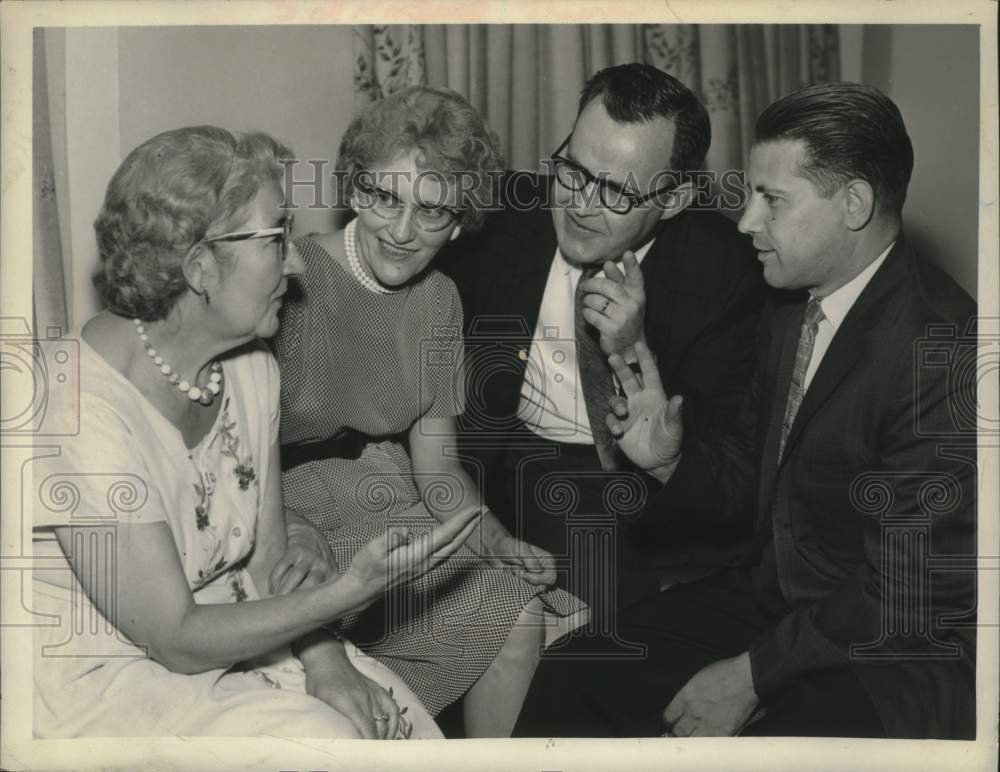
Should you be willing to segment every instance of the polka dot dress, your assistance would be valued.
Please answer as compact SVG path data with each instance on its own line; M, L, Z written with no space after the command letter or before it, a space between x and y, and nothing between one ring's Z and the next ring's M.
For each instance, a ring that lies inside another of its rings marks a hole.
M318 243L308 238L298 244L307 269L299 279L300 296L287 299L276 344L281 370L282 443L324 440L349 427L373 437L358 459L325 459L304 463L283 473L285 505L302 513L327 535L341 570L346 570L355 551L394 525L404 525L417 532L437 524L419 496L405 443L407 433L420 416L445 417L458 415L463 407L461 305L453 283L441 274L430 270L421 281L389 295L368 289ZM489 567L464 545L451 558L408 586L395 590L365 612L343 620L342 631L360 648L392 669L410 685L433 715L461 696L491 664L525 604L540 592L505 570ZM540 593L547 611L565 617L581 609L581 601L561 590Z

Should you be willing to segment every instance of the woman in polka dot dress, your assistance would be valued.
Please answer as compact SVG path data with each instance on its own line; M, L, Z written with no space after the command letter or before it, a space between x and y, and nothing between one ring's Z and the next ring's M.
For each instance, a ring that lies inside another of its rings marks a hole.
M461 304L453 282L429 266L440 248L483 217L470 203L484 199L491 171L502 168L496 139L469 103L451 92L413 86L369 107L347 128L338 159L356 217L343 231L309 237L298 244L306 265L297 296L287 298L276 346L282 374L283 485L286 503L326 534L337 565L345 569L355 551L375 536L398 526L417 532L481 502L478 489L455 457L455 419L463 410ZM400 674L434 715L462 696L466 736L506 736L510 732L543 644L582 620L583 603L562 590L549 590L556 580L552 555L515 538L488 512L464 548L422 578L386 596L380 604L342 622L342 631L364 651Z

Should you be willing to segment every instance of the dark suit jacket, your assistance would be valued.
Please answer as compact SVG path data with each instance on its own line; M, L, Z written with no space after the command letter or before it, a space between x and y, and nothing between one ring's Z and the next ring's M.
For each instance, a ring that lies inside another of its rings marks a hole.
M755 547L749 555L758 599L784 615L749 648L756 691L763 698L778 692L796 673L850 664L869 692L891 737L974 737L975 587L975 382L974 303L946 274L917 258L901 237L841 324L807 391L778 464L778 443L805 302L766 308L754 384L735 429L721 443L686 442L681 463L649 511L667 519L679 509L723 522L740 517L747 498L756 499Z
M686 419L695 435L715 437L736 416L753 372L756 333L766 288L750 240L739 234L733 222L715 212L686 211L663 223L641 266L646 290L645 332L667 388L685 396ZM526 361L557 242L550 209L538 205L548 200L549 179L522 174L511 177L503 199L510 204L489 220L481 233L457 239L435 264L454 279L461 295L465 317L468 399L460 434L464 452L477 458L485 475L485 497L498 516L510 510L501 476L505 434L519 426L516 416ZM665 538L677 548L692 540L705 545L709 560L721 559L712 545L738 536L730 529L706 531L688 519Z

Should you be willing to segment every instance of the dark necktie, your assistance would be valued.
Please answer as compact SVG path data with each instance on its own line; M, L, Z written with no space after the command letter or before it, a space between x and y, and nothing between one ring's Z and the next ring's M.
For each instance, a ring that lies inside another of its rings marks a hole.
M778 460L781 461L786 442L805 393L805 378L810 362L819 325L825 317L818 299L811 297L806 306L797 348L781 433Z
M604 471L616 471L619 465L616 459L617 446L606 424L606 416L609 410L609 399L614 393L612 374L605 355L599 346L599 331L586 321L582 314L583 282L594 276L601 270L600 265L584 269L576 288L575 297L575 336L578 371L596 451Z

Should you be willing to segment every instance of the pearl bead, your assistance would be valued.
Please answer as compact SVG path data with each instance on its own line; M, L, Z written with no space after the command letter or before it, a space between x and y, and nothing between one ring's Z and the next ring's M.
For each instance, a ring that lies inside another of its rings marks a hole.
M390 289L383 286L366 274L361 265L356 246L356 231L357 221L353 220L344 230L344 243L349 265L352 273L362 286L372 292L379 294L396 294L402 289Z
M138 318L133 318L133 323L142 342L146 353L164 376L168 378L170 383L193 402L197 402L207 407L212 404L216 395L221 392L224 375L221 362L215 360L211 365L209 379L204 389L180 378L178 374L174 372L170 364L166 363L161 355L157 354L156 349L149 345L148 338L144 327Z

